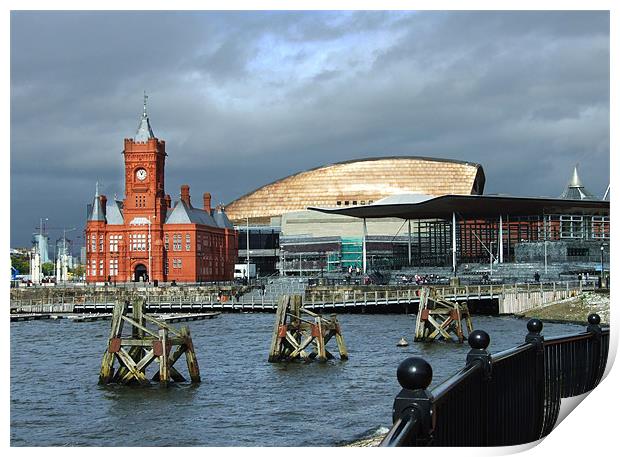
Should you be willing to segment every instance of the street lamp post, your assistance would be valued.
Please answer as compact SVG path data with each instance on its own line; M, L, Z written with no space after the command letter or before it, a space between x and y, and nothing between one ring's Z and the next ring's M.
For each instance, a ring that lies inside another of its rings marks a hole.
M601 256L601 273L600 277L601 279L600 283L601 287L603 286L603 282L604 264L604 246L602 243L600 248Z
M58 282L57 263L57 248L56 243L55 241L53 248L53 264L54 266L53 271L54 279L56 282L57 283Z
M250 243L249 222L249 217L246 217L246 265L247 263L246 270L246 277L248 285L250 284Z
M148 219L148 237L147 241L148 245L148 265L149 263L148 270L148 280L150 284L151 282L152 259L152 253L151 232L151 226L152 224L151 219L157 216L149 216Z
M544 262L545 274L549 273L548 272L547 248L547 218L544 214L543 216L543 220L544 240Z
M285 265L286 259L286 255L285 250L281 248L282 261L280 270L281 276L286 276Z

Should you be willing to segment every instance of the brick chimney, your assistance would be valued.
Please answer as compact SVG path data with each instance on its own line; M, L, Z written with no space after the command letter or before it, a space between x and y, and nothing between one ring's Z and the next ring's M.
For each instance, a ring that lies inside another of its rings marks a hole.
M169 194L167 194L164 199L167 208L171 208L171 198Z
M104 217L106 214L106 209L107 197L104 195L100 195L100 197L99 197Z
M187 204L187 205L191 206L190 199L190 189L189 185L183 184L185 185L181 185L181 200Z
M210 213L211 213L211 194L208 192L207 192L203 194L203 204L204 210Z

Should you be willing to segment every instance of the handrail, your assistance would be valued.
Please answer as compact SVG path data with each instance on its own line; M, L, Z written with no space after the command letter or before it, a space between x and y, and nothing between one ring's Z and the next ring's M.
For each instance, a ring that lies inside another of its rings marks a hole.
M471 349L468 354L465 367L429 391L427 389L432 379L432 367L423 359L412 357L402 362L397 371L398 380L403 388L394 401L394 425L379 446L437 445L442 446L502 446L522 444L542 438L551 432L559 414L560 399L582 394L596 387L604 375L609 350L609 328L600 328L600 316L591 313L585 332L545 339L542 335L543 323L536 318L528 321L525 343L492 355L485 351L491 341L487 333L480 330L472 332L468 339ZM407 417L415 412L415 424ZM473 409L476 421L469 420Z
M399 418L392 428L385 437L380 444L381 447L400 447L404 445L410 434L414 429L417 423L417 419L414 413L410 414L410 415Z
M546 338L543 345L548 346L570 342L585 340L591 338L591 333L587 332L584 332L576 334L569 334Z
M445 380L440 384L433 388L431 392L435 403L437 404L441 403L449 392L457 385L465 381L470 377L477 373L482 368L482 364L478 361L474 361L449 378Z
M518 346L501 351L492 355L491 357L493 363L497 363L501 361L527 351L532 348L532 344L528 343L525 343Z

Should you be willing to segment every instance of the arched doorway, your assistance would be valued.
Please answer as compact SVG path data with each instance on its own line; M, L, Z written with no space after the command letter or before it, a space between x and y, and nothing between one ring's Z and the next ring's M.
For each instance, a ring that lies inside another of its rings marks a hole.
M141 264L137 264L135 267L134 272L134 281L139 282L143 282L147 281L147 269L145 265Z

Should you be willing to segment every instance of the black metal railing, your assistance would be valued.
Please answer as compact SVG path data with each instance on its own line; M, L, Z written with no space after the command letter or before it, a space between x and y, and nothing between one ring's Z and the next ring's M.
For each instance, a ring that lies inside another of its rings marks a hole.
M426 390L432 381L432 367L423 359L416 357L405 359L397 369L397 378L403 389L396 397L393 410L393 426L380 446L505 446L523 444L542 438L551 432L558 418L561 399L586 393L598 385L605 371L609 346L609 328L600 328L600 316L593 314L588 317L588 326L585 332L576 334L545 339L541 334L543 323L537 319L530 320L527 325L528 332L522 345L491 355L487 351L491 339L485 331L477 330L471 333L468 340L471 347L464 368L432 390Z

